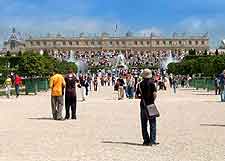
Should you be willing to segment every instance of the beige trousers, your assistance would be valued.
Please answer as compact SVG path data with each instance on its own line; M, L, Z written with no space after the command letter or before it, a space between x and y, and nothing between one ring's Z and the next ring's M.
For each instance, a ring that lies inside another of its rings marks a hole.
M123 99L124 97L124 90L123 86L119 86L118 91L118 99Z

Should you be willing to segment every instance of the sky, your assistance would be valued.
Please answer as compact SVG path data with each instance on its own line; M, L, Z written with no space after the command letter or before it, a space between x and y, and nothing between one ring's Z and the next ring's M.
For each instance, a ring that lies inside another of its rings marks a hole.
M152 32L163 35L172 35L173 32L194 34L209 33L210 43L211 47L218 47L220 40L225 39L225 0L107 0L109 1L103 0L0 0L0 47L2 47L3 42L8 36L8 35L14 26L18 32L25 34L29 34L34 36L47 35L48 33L55 34L59 33L68 36L79 35L81 32L94 34L103 32L114 33L117 25L117 33L125 34L128 31L139 34L148 34Z

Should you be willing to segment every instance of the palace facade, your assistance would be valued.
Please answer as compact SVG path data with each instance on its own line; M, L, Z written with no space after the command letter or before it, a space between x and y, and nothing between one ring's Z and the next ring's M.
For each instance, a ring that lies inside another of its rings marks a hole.
M124 36L111 36L107 33L103 33L99 36L85 36L84 34L80 34L80 36L74 37L64 37L60 35L53 36L39 37L30 37L22 41L18 40L15 35L15 30L14 30L9 40L4 42L4 46L7 51L22 51L27 50L42 51L63 51L61 52L73 51L76 53L89 53L105 51L114 52L112 51L123 52L137 52L135 51L146 53L156 52L168 50L174 53L183 52L193 49L197 51L203 52L209 49L209 39L207 34L203 35L188 36L183 34L182 35L174 34L170 37L155 36L152 34L149 36L134 36L130 33L128 33Z

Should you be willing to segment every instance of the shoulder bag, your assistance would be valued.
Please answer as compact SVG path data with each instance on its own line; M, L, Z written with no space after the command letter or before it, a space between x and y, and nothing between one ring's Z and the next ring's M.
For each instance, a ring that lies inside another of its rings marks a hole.
M140 85L139 83L138 87L141 95L142 102L143 100L143 105L144 105L147 117L149 119L156 117L159 117L160 115L160 114L155 104L153 104L147 105L144 99Z

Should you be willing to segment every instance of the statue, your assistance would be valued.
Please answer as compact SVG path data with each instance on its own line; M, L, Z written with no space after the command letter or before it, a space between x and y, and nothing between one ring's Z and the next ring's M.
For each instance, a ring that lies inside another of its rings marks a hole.
M120 53L117 58L116 67L119 68L127 68L126 64L125 63L125 58L123 54L121 53Z

